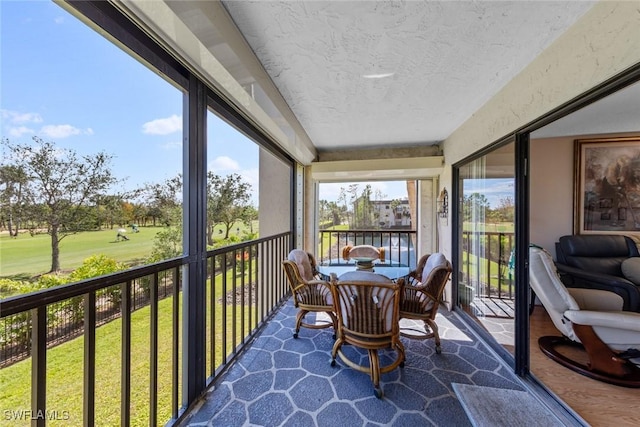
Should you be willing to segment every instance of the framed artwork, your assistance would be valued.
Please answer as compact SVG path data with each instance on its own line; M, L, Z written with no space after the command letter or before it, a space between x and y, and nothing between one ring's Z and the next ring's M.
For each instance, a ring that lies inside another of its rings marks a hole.
M640 137L628 137L575 140L574 201L574 234L613 234L640 235Z

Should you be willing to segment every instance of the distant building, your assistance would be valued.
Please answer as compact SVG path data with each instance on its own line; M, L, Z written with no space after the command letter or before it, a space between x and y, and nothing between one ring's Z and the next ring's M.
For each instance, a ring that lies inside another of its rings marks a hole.
M407 199L403 199L395 201L400 203L393 210L394 204L392 200L382 200L372 201L374 211L378 220L378 225L382 228L389 228L400 227L404 228L411 227L412 223L411 218L409 200Z

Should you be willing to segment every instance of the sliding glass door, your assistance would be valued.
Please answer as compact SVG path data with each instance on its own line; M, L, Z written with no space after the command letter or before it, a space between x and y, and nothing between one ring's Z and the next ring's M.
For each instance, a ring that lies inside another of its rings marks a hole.
M478 322L501 344L510 352L514 354L515 304L515 274L514 269L515 225L515 143L511 142L496 149L459 167L458 192L458 260L457 267L458 305Z

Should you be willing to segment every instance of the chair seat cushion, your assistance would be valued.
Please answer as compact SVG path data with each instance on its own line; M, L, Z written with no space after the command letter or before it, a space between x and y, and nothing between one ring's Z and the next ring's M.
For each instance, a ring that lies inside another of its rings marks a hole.
M371 272L365 271L350 271L339 276L339 281L365 281L381 283L392 283L392 280L387 277L383 275Z
M305 251L296 249L289 253L288 259L295 262L298 267L300 275L305 281L313 280L313 270L309 259L309 255Z
M422 283L426 283L430 273L437 267L442 267L446 266L447 260L443 253L434 253L429 256L425 265L423 269L421 281Z
M629 258L622 262L621 267L624 277L635 284L640 286L640 257L633 257Z
M351 247L348 253L348 258L357 258L361 257L365 258L378 259L380 256L380 250L372 245L360 245Z

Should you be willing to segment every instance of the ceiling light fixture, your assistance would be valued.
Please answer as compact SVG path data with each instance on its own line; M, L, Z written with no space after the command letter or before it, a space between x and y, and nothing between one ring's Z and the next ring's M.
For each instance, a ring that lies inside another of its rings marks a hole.
M396 73L392 72L390 73L371 74L367 74L362 76L363 78L372 79L380 79L392 76Z

